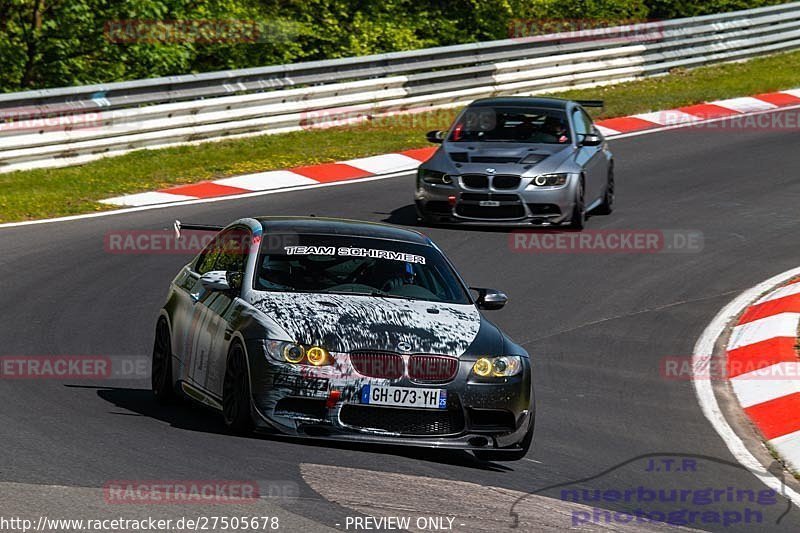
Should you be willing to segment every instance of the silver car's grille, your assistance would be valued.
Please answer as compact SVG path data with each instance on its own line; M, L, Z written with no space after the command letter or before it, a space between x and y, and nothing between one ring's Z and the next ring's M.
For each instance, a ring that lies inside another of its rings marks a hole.
M521 180L520 176L512 175L495 175L492 180L492 186L496 189L515 189L519 187Z
M521 177L518 175L509 175L501 174L495 175L473 174L465 174L461 177L464 187L472 189L488 189L491 183L493 188L503 190L510 190L518 188L521 182Z
M461 179L465 187L476 189L484 189L488 188L489 181L487 176L482 174L464 174Z

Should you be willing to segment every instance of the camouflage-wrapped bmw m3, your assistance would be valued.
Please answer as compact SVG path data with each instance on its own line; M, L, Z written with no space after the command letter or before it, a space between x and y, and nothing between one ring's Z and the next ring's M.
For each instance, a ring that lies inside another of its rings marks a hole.
M152 388L158 400L167 403L177 392L221 411L226 425L237 433L257 430L297 436L471 450L482 459L511 460L522 458L531 446L535 415L530 356L479 311L501 308L507 301L504 293L490 289L469 289L439 248L427 237L417 232L381 224L321 218L268 217L241 219L220 230L208 246L178 273L172 283L157 324L153 355Z

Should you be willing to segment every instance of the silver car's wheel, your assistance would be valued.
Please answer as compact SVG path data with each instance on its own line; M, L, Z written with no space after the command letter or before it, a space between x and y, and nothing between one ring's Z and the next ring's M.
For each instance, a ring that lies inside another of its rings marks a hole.
M425 213L417 206L416 210L417 214L417 225L423 227L434 227L435 223L434 219L429 214Z
M584 183L581 181L576 192L576 196L572 213L568 227L572 229L579 230L584 229L585 223Z
M239 434L247 434L254 428L250 405L250 386L244 351L239 343L234 343L229 352L223 384L223 416L226 427L233 432Z
M597 214L604 215L610 214L612 212L615 198L615 190L614 171L613 165L609 167L607 180L607 184L602 202L595 211Z

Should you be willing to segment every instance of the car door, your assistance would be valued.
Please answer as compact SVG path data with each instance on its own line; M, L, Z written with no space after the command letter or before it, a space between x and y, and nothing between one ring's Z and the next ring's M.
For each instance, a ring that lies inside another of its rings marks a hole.
M575 107L572 112L572 120L578 146L576 161L584 170L586 182L585 189L585 206L589 207L603 196L606 180L606 162L602 152L602 145L594 146L582 146L583 135L596 134L591 119L581 107Z
M222 385L224 377L228 352L233 336L233 329L231 325L241 311L241 282L243 278L252 236L249 228L236 226L219 235L218 248L213 270L227 272L227 277L233 288L229 291L205 291L198 300L200 318L198 324L200 328L192 370L193 380L195 384L218 398L222 398Z
M175 309L173 313L172 330L174 341L174 350L179 363L175 377L178 381L191 381L191 371L193 357L197 349L198 336L202 307L197 305L203 291L199 280L201 275L212 270L219 254L218 241L214 238L203 250L180 274L175 281Z
M181 379L192 385L199 385L202 380L200 375L203 371L208 352L209 341L206 326L208 315L204 301L211 297L212 293L206 290L200 282L200 277L204 274L213 270L220 253L220 243L221 233L214 238L198 257L196 261L190 265L187 274L179 286L186 292L186 310L183 314L184 318L184 331L179 342L182 359L182 372Z

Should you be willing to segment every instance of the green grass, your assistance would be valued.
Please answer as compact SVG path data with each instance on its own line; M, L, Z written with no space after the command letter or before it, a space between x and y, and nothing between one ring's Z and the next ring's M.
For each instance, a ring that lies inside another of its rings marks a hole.
M144 150L75 167L35 170L0 174L0 221L7 222L99 211L113 208L96 202L108 197L247 173L341 160L427 146L423 132L447 127L457 110L441 110L432 112L394 117L358 126L327 129L317 129L157 150ZM592 111L596 119L671 108L718 99L800 87L800 51L735 63L675 72L669 75L599 88L562 92L556 96L578 99L605 99L605 109Z

